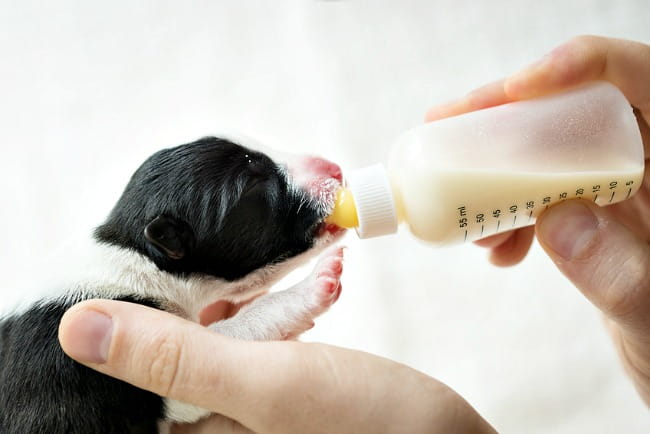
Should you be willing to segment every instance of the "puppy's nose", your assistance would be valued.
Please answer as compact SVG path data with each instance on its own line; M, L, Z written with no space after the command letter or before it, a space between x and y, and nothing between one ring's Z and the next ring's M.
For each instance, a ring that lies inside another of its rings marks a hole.
M317 176L330 177L342 182L342 172L340 167L336 164L328 160L318 157L308 157L305 161L305 166L308 171Z

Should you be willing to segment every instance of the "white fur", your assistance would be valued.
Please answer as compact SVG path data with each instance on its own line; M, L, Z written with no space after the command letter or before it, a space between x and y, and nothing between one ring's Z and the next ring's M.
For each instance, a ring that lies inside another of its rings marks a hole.
M165 416L165 420L172 421L179 423L193 423L210 415L210 411L196 406L179 401L166 398L164 400Z
M130 296L153 299L180 309L183 316L198 322L201 309L217 301L242 302L267 292L270 287L293 270L318 254L342 235L325 232L310 250L280 263L257 270L241 279L232 282L199 274L185 278L162 271L147 257L135 251L99 242L89 237L70 240L49 262L49 268L38 267L37 290L27 292L28 297L21 299L14 307L12 313L19 314L35 304L44 304L52 301L73 302L89 298L103 298L112 299ZM314 317L321 313L331 302L324 302L308 288L314 279L313 274L309 279L285 291L258 297L234 317L214 324L210 328L215 331L232 337L255 340L284 339L294 337L310 328ZM290 175L286 167L282 174L287 177L288 185L302 195L304 203L311 202L327 210L331 208L338 183L335 179L318 179L315 184L313 178L304 174ZM165 399L165 414L167 419L180 422L193 422L208 415L208 411L185 403ZM168 430L168 424L163 422L159 425L162 433ZM297 185L310 184L306 191Z
M88 239L78 240L67 245L58 256L50 261L48 269L39 271L38 290L26 292L27 298L20 299L12 312L19 313L35 303L44 303L54 300L76 300L89 297L104 298L116 298L124 296L136 296L171 302L182 309L187 317L196 321L200 310L205 306L220 300L236 303L244 301L264 292L287 274L320 253L323 249L334 241L334 236L327 234L317 239L313 248L302 254L277 264L253 272L241 279L230 282L221 279L197 275L186 278L177 277L161 270L148 258L134 251Z
M96 241L88 238L69 243L61 250L61 254L50 261L51 270L40 272L42 290L31 293L14 308L13 313L20 313L34 304L42 304L53 301L75 301L87 298L106 298L111 299L127 296L150 298L169 303L180 308L184 316L198 322L199 312L204 307L221 300L237 303L248 300L265 292L288 273L306 262L336 240L338 236L327 233L317 239L313 248L302 254L277 264L253 272L239 280L229 282L222 279L203 276L177 277L161 270L147 257L134 251ZM284 297L288 308L295 311L304 305L304 298L295 298L293 307L290 297L280 296L290 290L258 298L253 303L258 309L242 309L235 321L223 321L223 326L214 325L213 329L229 336L259 340L278 338L268 329L277 329L276 324L282 324L282 313L279 298ZM189 404L165 399L165 414L168 419L180 422L193 422L211 413ZM287 330L295 314L285 318Z
M209 328L218 333L231 337L246 340L283 340L295 338L312 327L314 318L324 312L335 300L335 295L322 290L320 283L338 283L338 275L329 271L334 256L334 261L341 260L340 254L336 254L336 249L330 249L320 260L311 274L306 279L286 290L264 295L257 298L242 308L235 316L212 324ZM209 415L210 411L175 400L165 399L165 414L168 419L184 423L191 423Z

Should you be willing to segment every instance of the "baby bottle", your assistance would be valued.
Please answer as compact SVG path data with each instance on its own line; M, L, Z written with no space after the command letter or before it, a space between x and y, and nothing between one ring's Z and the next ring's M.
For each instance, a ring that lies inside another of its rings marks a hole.
M597 81L568 91L530 100L511 103L421 125L403 134L394 145L387 168L377 165L351 171L347 174L345 187L339 191L334 210L327 222L355 229L361 238L375 237L396 232L399 222L404 222L416 237L437 245L447 245L471 241L534 223L537 216L550 206L560 201L579 198L601 205L609 205L630 198L640 187L644 169L644 159L641 135L631 106L619 90L608 82Z

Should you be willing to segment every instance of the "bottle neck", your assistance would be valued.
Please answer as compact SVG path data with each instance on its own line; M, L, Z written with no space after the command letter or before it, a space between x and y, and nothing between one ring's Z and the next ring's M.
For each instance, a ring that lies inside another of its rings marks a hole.
M399 214L402 214L401 200L394 190L389 177L383 165L377 164L352 171L347 174L347 186L351 190L356 207L359 224L357 228L357 233L360 238L372 238L397 232Z

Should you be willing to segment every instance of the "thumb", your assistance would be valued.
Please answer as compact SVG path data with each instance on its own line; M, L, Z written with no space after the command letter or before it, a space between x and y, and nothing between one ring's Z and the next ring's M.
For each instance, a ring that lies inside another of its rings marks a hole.
M573 200L561 203L551 208L539 217L536 227L537 235L540 243L562 272L581 290L583 294L609 318L618 324L627 337L644 341L650 340L650 249L644 241L638 238L624 226L615 220L604 210L585 200Z
M159 395L195 405L241 421L242 411L250 406L251 394L255 393L251 383L259 369L253 366L254 361L263 359L257 343L238 341L213 332L199 325L162 311L135 304L109 300L90 300L78 304L69 309L63 317L59 327L59 341L64 351L72 358L98 371ZM282 351L278 350L276 359L282 362Z
M167 313L139 305L109 300L88 300L72 307L62 318L59 329L59 340L64 351L73 358L96 370L158 394L202 407L227 417L256 432L276 433L333 432L493 432L490 426L458 395L442 383L403 365L365 353L319 344L304 344L293 342L249 342L230 339ZM217 425L204 425L212 433Z

